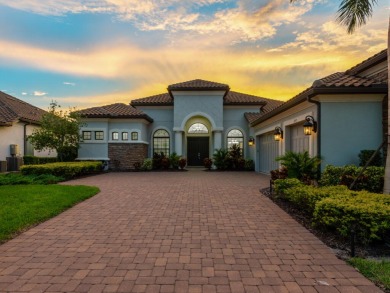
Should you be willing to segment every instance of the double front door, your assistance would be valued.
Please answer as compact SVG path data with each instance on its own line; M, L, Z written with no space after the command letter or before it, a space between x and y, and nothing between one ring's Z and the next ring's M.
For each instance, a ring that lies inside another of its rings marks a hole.
M187 155L188 165L191 166L203 166L203 159L209 157L209 137L188 137L187 140Z

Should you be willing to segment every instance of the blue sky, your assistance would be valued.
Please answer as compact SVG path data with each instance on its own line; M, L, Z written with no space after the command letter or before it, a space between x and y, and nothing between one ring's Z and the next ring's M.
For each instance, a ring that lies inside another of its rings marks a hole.
M286 100L311 85L314 80L338 71L343 71L378 52L386 47L389 16L389 1L379 1L375 8L373 18L353 35L349 35L335 21L339 1L315 0L301 0L291 5L288 0L245 0L241 1L225 0L154 0L95 0L91 1L61 0L56 1L36 0L0 0L0 90L45 109L53 99L62 105L82 108L119 102L127 103L133 99L166 92L168 84L199 78L228 84L234 90L270 98Z

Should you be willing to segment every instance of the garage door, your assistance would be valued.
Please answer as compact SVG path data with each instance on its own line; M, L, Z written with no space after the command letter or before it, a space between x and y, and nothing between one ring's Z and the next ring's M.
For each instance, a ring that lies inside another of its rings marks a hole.
M298 124L300 125L291 126L290 129L290 150L294 152L300 152L309 151L309 136L305 135L303 131L303 124Z
M278 168L279 166L278 162L275 161L275 158L279 156L278 150L279 148L279 142L275 141L274 138L272 131L271 133L264 134L260 136L259 147L259 172L265 173L269 173L270 171Z

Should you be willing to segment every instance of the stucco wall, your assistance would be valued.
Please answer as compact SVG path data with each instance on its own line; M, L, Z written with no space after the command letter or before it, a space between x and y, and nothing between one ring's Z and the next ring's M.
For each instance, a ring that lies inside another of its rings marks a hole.
M6 157L10 157L10 144L17 144L19 147L19 156L24 156L25 153L24 148L25 147L24 140L24 123L19 122L15 122L11 127L0 127L0 161L6 160ZM33 151L32 155L43 157L55 157L57 152L46 150L41 152L34 150ZM33 133L34 129L38 128L38 126L30 125L26 125L26 135L29 135Z
M175 105L174 108L174 128L181 129L187 121L192 115L197 113L201 116L208 118L213 125L213 130L218 128L223 129L223 96L224 92L174 92Z
M323 102L321 106L321 152L323 159L323 168L328 164L336 165L355 164L359 163L358 155L361 150L368 149L376 149L380 144L382 140L382 102L343 102L341 103Z

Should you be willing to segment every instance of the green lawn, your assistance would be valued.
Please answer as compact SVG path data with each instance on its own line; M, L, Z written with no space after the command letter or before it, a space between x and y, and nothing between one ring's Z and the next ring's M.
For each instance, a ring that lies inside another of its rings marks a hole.
M0 243L4 242L30 227L55 216L79 202L91 197L99 192L98 187L80 186L50 185L14 185L10 186L0 186Z
M384 260L380 261L358 258L353 258L349 260L349 263L355 267L366 277L370 279L374 282L378 284L382 284L387 290L390 290L390 260Z

